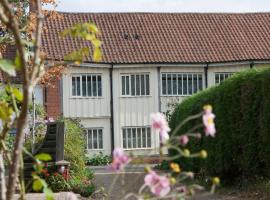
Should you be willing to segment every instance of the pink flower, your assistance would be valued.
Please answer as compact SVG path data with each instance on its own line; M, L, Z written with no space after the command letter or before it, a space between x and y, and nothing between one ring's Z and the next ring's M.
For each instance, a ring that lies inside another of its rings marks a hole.
M187 135L182 135L181 137L180 135L180 140L179 140L181 145L185 146L189 141L189 139Z
M215 116L212 112L212 107L211 105L207 105L205 106L204 106L203 123L205 128L205 132L206 136L207 136L211 135L210 136L214 137L216 132L214 121Z
M124 153L123 149L119 148L115 148L113 152L113 160L110 167L114 170L117 171L121 171L130 161L129 157Z
M170 184L169 179L165 176L160 176L153 171L150 172L150 173L146 175L144 179L145 185L149 186L152 193L159 197L163 197L167 195L170 191Z
M171 130L170 129L168 126L165 116L161 113L157 112L158 113L152 113L151 116L151 121L152 121L151 125L152 129L158 131L160 135L161 142L164 143L169 139L169 134L167 133Z

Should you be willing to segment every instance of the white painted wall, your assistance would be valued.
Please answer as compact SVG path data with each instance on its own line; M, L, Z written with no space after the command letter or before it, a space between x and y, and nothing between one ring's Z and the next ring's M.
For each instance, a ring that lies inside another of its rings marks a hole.
M159 106L161 106L161 111L165 113L168 108L168 104L176 102L180 102L187 96L162 96L162 94L158 87L158 78L162 76L158 74L158 66L160 69L160 73L166 72L191 73L202 73L203 79L203 87L205 87L205 78L204 69L205 65L181 65L177 66L173 65L116 65L113 69L113 90L114 144L115 147L122 147L122 128L127 127L150 126L150 113L159 111ZM111 138L110 115L110 69L106 66L100 65L91 66L87 65L76 67L69 67L63 77L63 111L64 117L79 118L83 126L87 128L103 128L103 134L104 148L103 153L107 154L111 154ZM93 98L89 97L76 98L71 96L71 74L88 74L90 73L98 73L102 74L102 97L97 97ZM121 82L121 74L128 74L131 73L149 73L150 77L150 96L126 97L121 96L122 83ZM208 66L208 86L215 86L215 72L236 72L249 69L250 65L248 63L244 64L231 64L220 64L216 65L212 64ZM159 135L156 133L152 133L152 149L128 150L127 151L138 155L151 154L158 154L157 148L159 147ZM100 151L91 150L87 152L91 155ZM260 63L259 67L265 67L266 65ZM159 94L161 95L159 100Z
M223 65L213 66L209 66L208 71L208 87L215 86L215 73L220 72L220 73L225 72L237 72L245 70L250 69L250 65L248 64L243 65L237 64L233 65L233 64L228 65L224 64Z
M62 78L63 88L63 113L64 117L77 118L89 118L106 117L110 117L110 88L109 69L105 68L83 67L71 67L67 68ZM87 74L91 73L97 73L102 75L102 97L72 97L72 80L71 75Z
M102 128L103 130L103 150L86 150L89 155L92 155L97 154L100 152L102 152L104 154L110 155L111 153L111 137L110 122L110 118L82 118L81 120L80 118L80 123L86 128Z
M115 147L122 147L122 127L131 126L150 126L150 114L158 111L158 86L157 88L158 79L157 68L149 68L115 68L113 71L113 87L114 125L115 143ZM121 73L132 73L149 73L150 87L150 96L126 97L121 97ZM139 154L154 154L158 153L156 149L159 145L159 138L158 134L152 133L152 150L137 150L132 153Z

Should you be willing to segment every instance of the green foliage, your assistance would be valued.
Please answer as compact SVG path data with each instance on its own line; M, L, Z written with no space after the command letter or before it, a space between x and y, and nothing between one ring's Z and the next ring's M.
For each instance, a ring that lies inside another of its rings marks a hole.
M87 157L86 162L87 165L94 166L98 166L107 165L111 163L112 161L112 157L108 155L104 155L101 151L99 154L96 154L90 157Z
M65 160L69 161L71 166L71 170L75 173L80 173L86 168L85 163L86 157L85 152L86 142L85 138L85 134L82 127L81 126L78 121L70 119L61 119L61 121L64 121L66 130L65 131L65 141L64 150Z
M76 177L73 177L73 178L69 180L70 187L72 188L72 192L79 194L84 197L88 197L92 195L94 193L95 189L96 189L94 184L91 181L87 180L82 180Z
M12 76L16 76L15 66L13 62L11 60L1 59L0 60L0 69L5 72L9 75Z
M51 173L46 179L47 184L49 185L53 192L71 191L69 190L71 190L71 186L69 184L64 178L62 175L56 172L55 173Z
M215 120L217 131L216 137L212 139L203 137L201 141L197 141L193 140L188 144L188 148L193 152L197 152L201 149L207 149L209 157L205 160L194 160L182 158L176 161L182 165L185 170L193 170L202 174L211 175L217 175L230 182L236 178L250 177L256 175L269 175L270 165L270 109L270 69L264 70L250 70L236 74L216 87L207 89L185 100L175 108L169 124L172 130L185 118L201 111L204 104L212 104L216 118ZM190 128L201 122L200 118L189 123L178 132L178 135L183 134ZM170 151L171 156L175 154L175 151Z
M86 40L91 42L93 49L93 59L95 62L99 62L101 60L102 56L101 48L102 42L96 37L99 33L99 31L96 25L90 22L88 23L79 23L74 25L68 29L64 30L61 34L62 37L70 36L74 38ZM86 47L85 47L78 50L74 51L67 55L66 55L64 59L70 61L70 60L75 61L76 64L79 64L84 60L82 59L89 56L90 49Z

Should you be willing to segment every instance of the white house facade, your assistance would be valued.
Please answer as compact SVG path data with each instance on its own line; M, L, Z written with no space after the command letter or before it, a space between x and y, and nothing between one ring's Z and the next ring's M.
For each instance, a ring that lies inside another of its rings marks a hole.
M151 130L150 123L150 114L154 112L165 112L171 109L171 105L180 102L185 98L206 88L217 85L237 72L254 68L268 67L270 59L270 13L234 14L199 14L191 13L183 14L163 13L62 13L63 19L54 21L44 20L49 31L43 34L43 49L47 54L47 60L60 60L68 53L76 49L76 47L89 46L89 43L68 38L63 38L57 35L62 31L76 23L93 20L101 30L103 57L101 63L94 63L89 57L80 65L69 65L65 70L58 85L61 113L64 117L79 119L86 131L87 151L91 155L100 152L111 154L113 148L120 147L131 153L139 155L158 154L159 140L159 135Z

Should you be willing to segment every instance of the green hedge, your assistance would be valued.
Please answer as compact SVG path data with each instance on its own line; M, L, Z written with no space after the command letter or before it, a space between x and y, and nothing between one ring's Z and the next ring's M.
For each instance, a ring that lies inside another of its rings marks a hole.
M204 104L212 104L216 117L215 121L217 130L216 138L203 137L201 141L193 139L187 147L194 153L200 149L206 149L208 152L208 158L205 160L191 159L180 159L176 161L181 164L185 170L193 170L208 175L217 175L229 181L239 178L261 175L269 175L270 169L270 70L268 69L259 71L254 69L238 73L222 83L218 86L207 89L185 100L175 108L169 123L172 130L186 117L200 112ZM178 132L178 135L183 133L195 124L201 123L201 119L189 123ZM170 155L176 152L170 151Z

